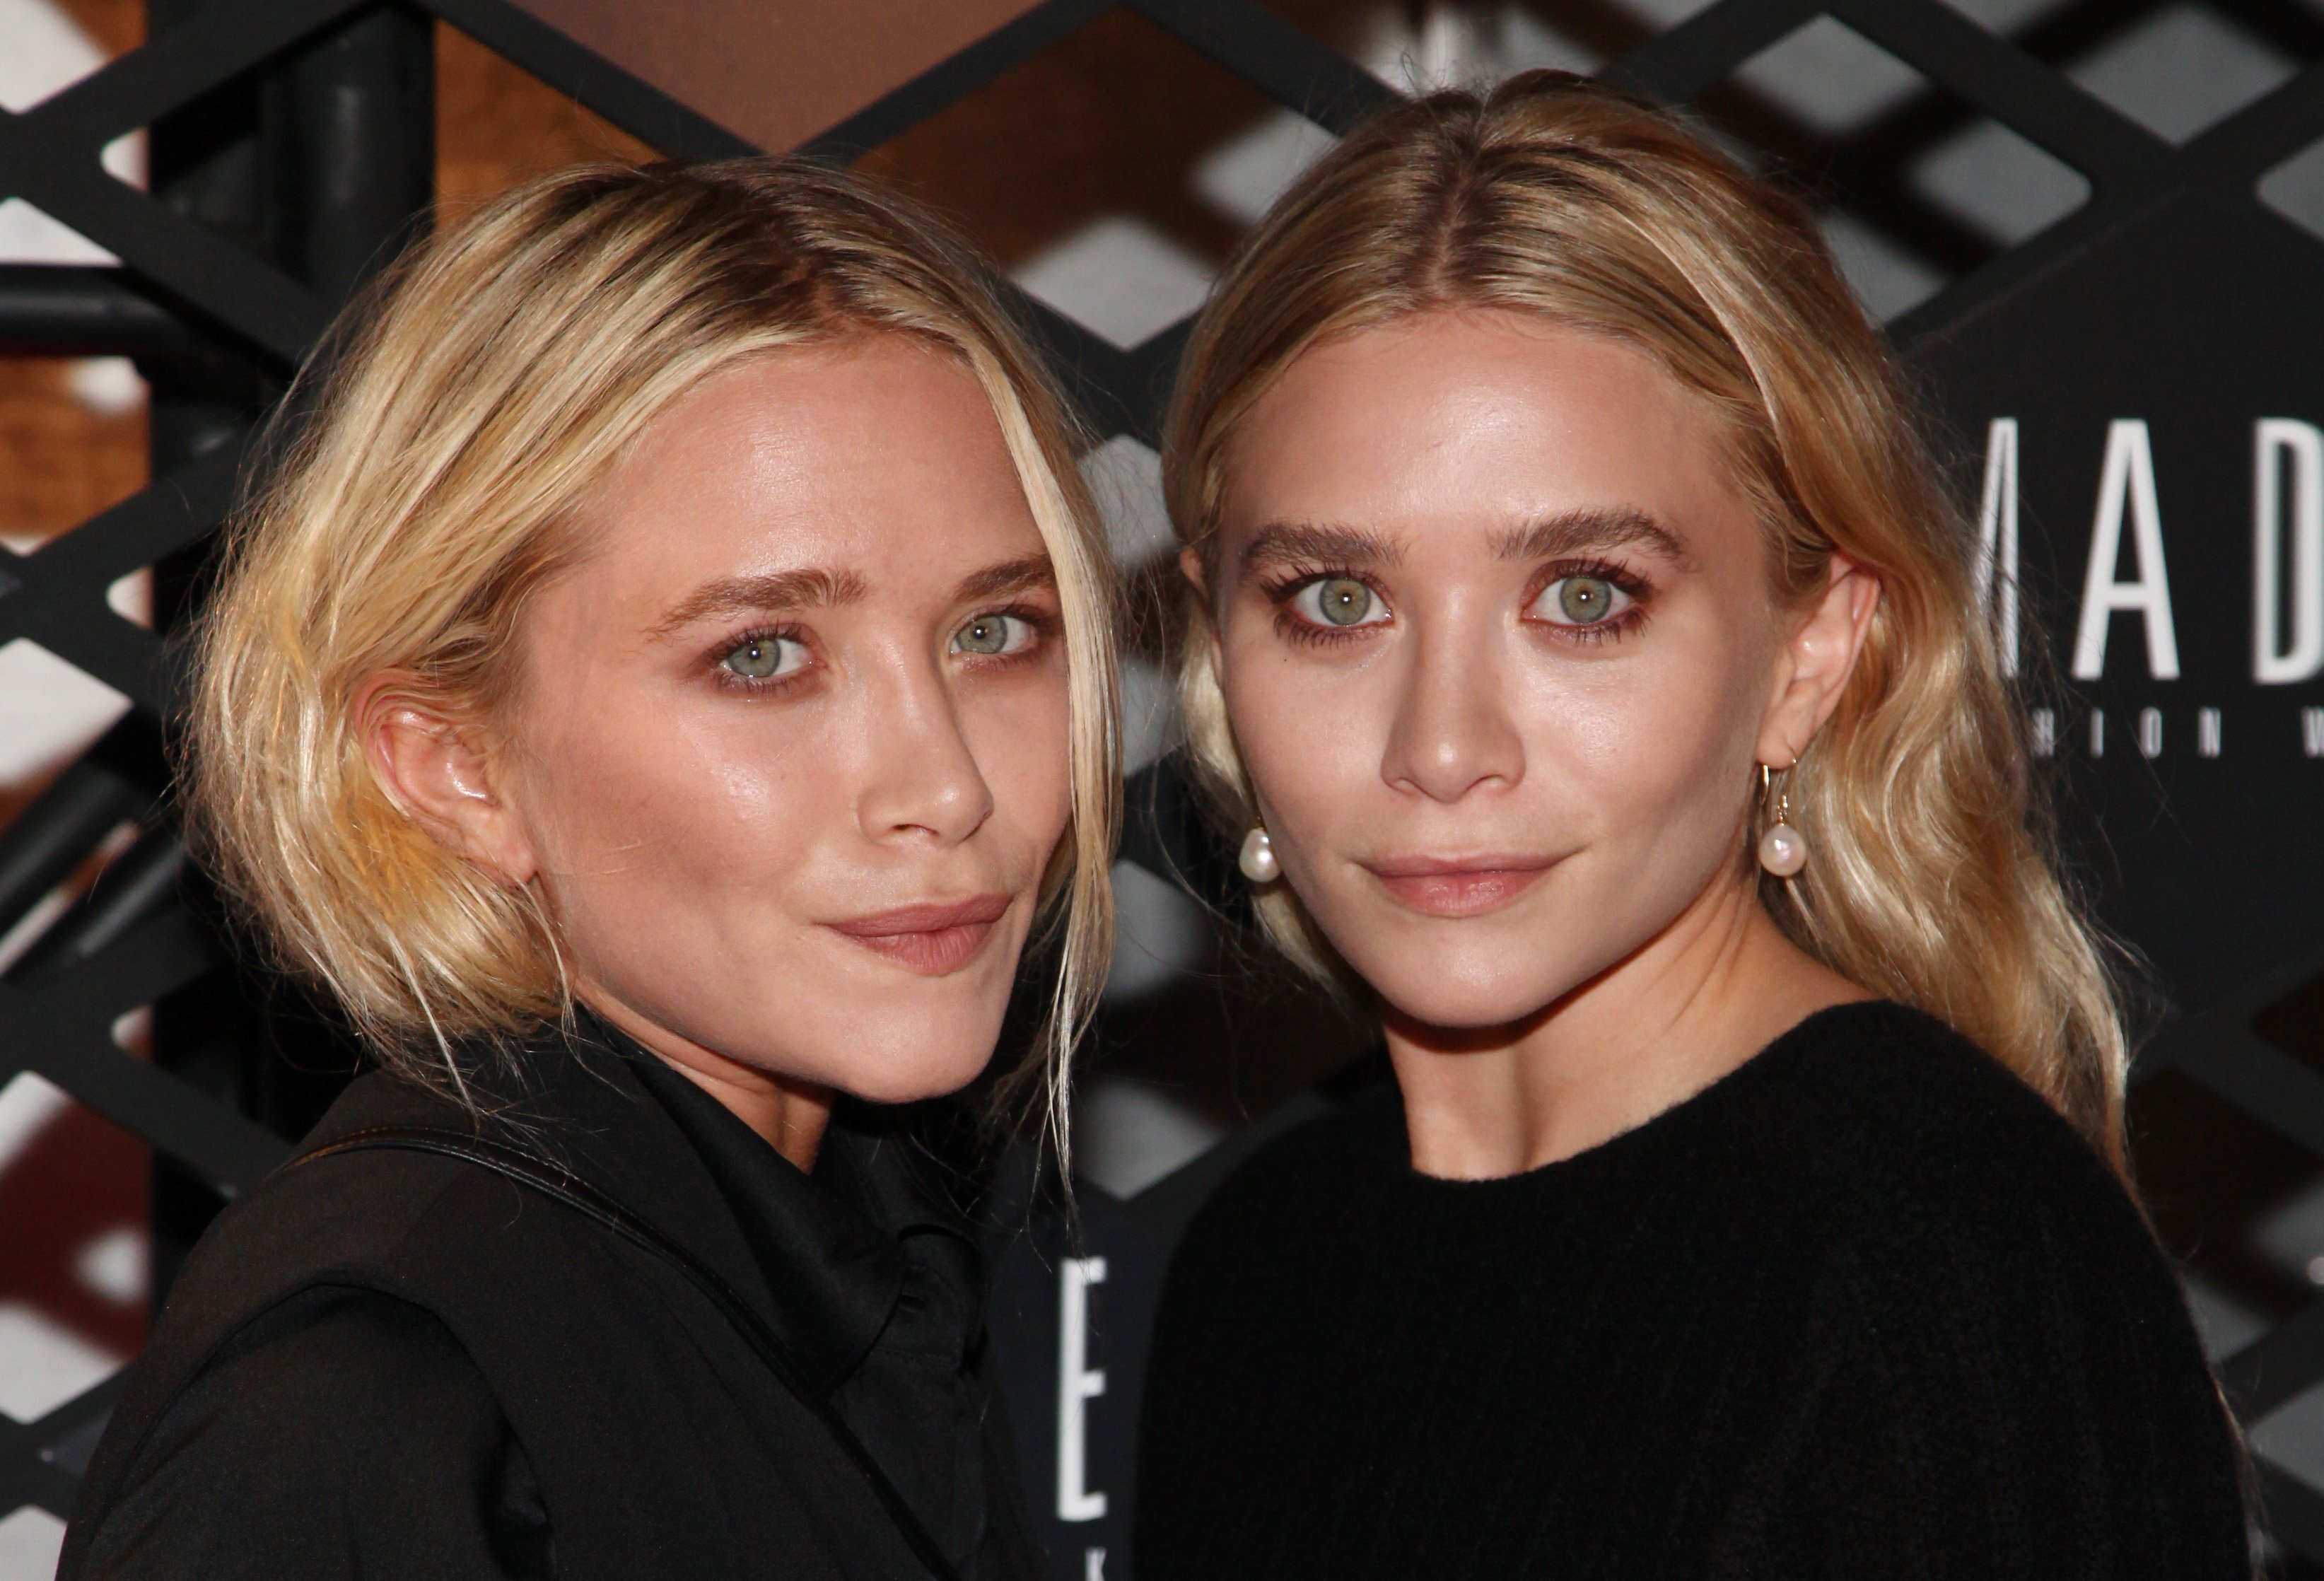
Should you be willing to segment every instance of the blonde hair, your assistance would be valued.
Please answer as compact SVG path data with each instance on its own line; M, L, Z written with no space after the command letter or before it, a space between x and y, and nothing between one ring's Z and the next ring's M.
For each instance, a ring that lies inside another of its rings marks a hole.
M570 169L493 201L406 257L362 313L266 485L232 524L226 566L196 653L186 796L199 849L287 966L326 986L390 1069L466 1097L475 1049L496 1050L572 1010L554 928L536 893L501 883L434 840L397 805L371 769L355 715L360 689L383 673L403 675L452 707L484 711L509 698L518 625L530 594L580 554L574 510L632 440L682 394L744 358L864 335L904 335L942 349L974 374L990 401L1053 567L1063 608L1071 711L1072 829L1046 880L1049 924L1064 901L1063 938L1040 1063L1019 1074L1018 1089L1046 1071L1049 1117L1061 1140L1067 1062L1111 955L1110 858L1118 809L1111 563L1075 462L1077 431L1038 359L966 245L894 194L804 162L730 163Z
M1762 902L1796 944L1855 983L1948 1020L2039 1091L2120 1171L2126 1040L2103 944L2054 872L2043 805L1978 595L1972 534L1924 448L1888 357L1800 206L1738 169L1662 110L1559 74L1529 72L1485 93L1444 91L1383 113L1305 173L1231 261L1185 353L1166 438L1166 490L1177 531L1218 581L1216 533L1228 448L1239 423L1289 365L1321 340L1437 308L1511 310L1639 347L1725 420L1736 474L1772 540L1778 593L1794 606L1821 591L1835 551L1877 576L1883 592L1861 659L1833 715L1787 786L1815 855L1796 880L1757 879ZM1238 836L1257 814L1212 661L1211 610L1195 596L1181 658L1180 688L1197 765L1217 810ZM1258 894L1263 926L1293 959L1322 976L1344 970L1287 884Z

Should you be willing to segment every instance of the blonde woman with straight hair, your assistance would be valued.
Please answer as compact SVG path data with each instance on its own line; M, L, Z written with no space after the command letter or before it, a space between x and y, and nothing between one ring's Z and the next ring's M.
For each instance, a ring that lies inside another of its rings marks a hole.
M281 964L329 993L376 1058L289 1164L223 1216L182 1274L86 1477L61 1574L78 1577L1030 1577L1039 1573L982 1336L978 1253L908 1105L962 1089L992 1058L1028 935L1061 929L1044 1043L1023 1077L1060 1117L1067 1057L1110 949L1107 874L1116 804L1108 559L1074 465L1076 434L1038 362L966 247L895 196L815 165L748 162L567 171L486 205L409 257L359 316L279 467L236 522L198 652L185 796L200 848Z
M1655 107L1552 73L1399 106L1350 136L1295 184L1231 263L1188 347L1166 443L1166 483L1191 594L1181 684L1195 754L1271 938L1296 961L1378 1009L1394 1077L1264 1147L1209 1203L1177 1251L1154 1335L1140 1454L1140 1581L1282 1577L2234 1577L2249 1565L2233 1436L2177 1287L2128 1192L2121 1131L2126 1039L2105 948L2057 875L2022 729L1978 600L1972 536L1941 486L1886 356L1803 211Z

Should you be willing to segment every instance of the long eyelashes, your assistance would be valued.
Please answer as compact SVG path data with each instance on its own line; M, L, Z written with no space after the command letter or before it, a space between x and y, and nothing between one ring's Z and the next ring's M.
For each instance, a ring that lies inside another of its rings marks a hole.
M715 683L726 689L752 696L779 695L810 682L825 666L810 631L800 625L779 623L734 632L706 649L700 661ZM1063 633L1063 618L1056 610L1027 604L976 610L947 637L947 658L980 672L1004 670L1039 661ZM987 620L1019 624L1023 641L1011 640L1001 652L982 652L958 643L962 631ZM782 652L795 648L795 657ZM752 673L763 667L768 673Z
M752 695L768 695L789 690L803 683L817 665L804 629L790 625L770 625L737 632L716 643L704 657L714 682L728 689ZM785 648L798 648L801 661L771 673L752 674L751 665Z
M1027 640L1005 652L985 652L968 645L955 645L952 655L987 670L1033 661L1063 634L1063 618L1057 611L1030 605L1014 605L976 611L954 633L954 642L957 644L961 634L981 620L1002 620L1019 622L1027 629Z
M1004 615L1024 621L1043 640L1054 640L1063 634L1064 624L1062 614L1058 610L1042 606L1027 604L1008 606L988 610L978 610L977 615Z
M1262 583L1262 591L1274 607L1273 622L1277 632L1290 640L1324 646L1361 639L1393 623L1392 614L1388 621L1369 621L1351 624L1332 624L1313 618L1300 611L1301 595L1329 583L1346 582L1361 587L1382 612L1391 608L1380 589L1368 578L1351 571L1330 569L1302 569Z
M1628 568L1598 559L1560 561L1539 569L1528 585L1520 607L1526 625L1560 642L1601 643L1634 634L1646 624L1654 591L1652 585ZM1321 646L1363 640L1396 624L1394 607L1376 581L1360 572L1347 569L1307 565L1261 581L1260 589L1273 607L1273 624L1288 640ZM1617 607L1600 618L1583 621L1550 619L1532 613L1550 590L1570 581L1600 581L1618 593ZM1364 587L1384 619L1367 619L1345 624L1319 622L1304 610L1314 600L1303 596L1320 587L1342 581Z
M1601 560L1577 560L1552 565L1536 573L1523 606L1528 625L1554 633L1557 640L1593 643L1617 641L1637 631L1645 623L1652 590L1650 585L1626 568ZM1600 618L1587 620L1557 620L1532 614L1554 588L1598 583L1616 593L1620 606Z

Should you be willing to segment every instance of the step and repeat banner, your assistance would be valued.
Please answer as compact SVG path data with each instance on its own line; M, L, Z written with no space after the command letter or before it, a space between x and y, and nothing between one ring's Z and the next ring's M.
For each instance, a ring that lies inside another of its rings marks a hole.
M2147 957L2163 992L2181 1009L2206 1009L2273 968L2301 961L2324 925L2324 245L2248 197L2181 191L2065 255L1973 317L1931 337L1916 351L1957 446L1983 463L1972 471L2006 651L2023 654L2035 742L2060 769L2062 834L2112 927Z

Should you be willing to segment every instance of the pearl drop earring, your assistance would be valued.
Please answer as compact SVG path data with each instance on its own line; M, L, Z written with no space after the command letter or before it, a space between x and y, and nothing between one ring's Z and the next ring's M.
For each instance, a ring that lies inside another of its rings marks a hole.
M1775 876L1789 879L1803 870L1807 858L1807 846L1803 835L1789 824L1788 779L1791 769L1785 769L1786 782L1781 790L1773 791L1776 800L1774 821L1758 842L1757 857L1763 868ZM1769 765L1761 764L1763 807L1773 788L1773 771Z
M1272 848L1270 837L1263 826L1254 826L1248 833L1239 853L1239 867L1244 877L1255 885L1273 882L1280 874L1280 864Z

